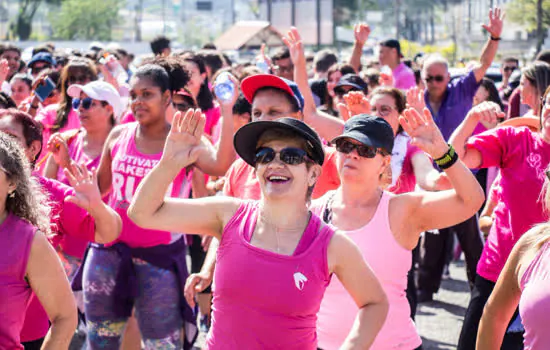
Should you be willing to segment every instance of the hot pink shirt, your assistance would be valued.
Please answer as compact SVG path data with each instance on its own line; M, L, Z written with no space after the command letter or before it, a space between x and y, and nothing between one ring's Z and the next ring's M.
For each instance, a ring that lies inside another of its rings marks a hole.
M217 263L214 278L216 288L213 297L212 327L207 338L207 349L278 349L315 350L317 346L316 326L317 314L323 295L331 277L328 270L327 249L334 232L328 225L324 225L318 217L313 214L293 256L282 255L253 246L250 242L259 215L258 202L252 201L244 201L224 230L217 254Z
M20 218L10 213L0 226L0 246L3 247L0 257L0 346L4 349L24 349L20 342L20 332L23 326L25 316L25 312L31 296L32 291L29 285L25 279L27 265L33 240L36 230L32 225Z
M411 88L416 87L416 81L415 76L413 70L406 65L402 62L392 71L394 82L394 87L401 90L407 90Z
M52 134L52 129L55 123L57 116L57 110L59 106L58 104L50 105L39 111L35 119L40 122L44 126L43 133L43 149L41 154L37 162L40 162L48 153L46 150L46 146L49 139ZM55 132L61 132L80 128L80 120L77 112L71 108L69 113L66 125ZM38 170L41 174L43 170L45 165L45 161Z
M389 308L386 320L370 349L375 350L399 349L408 350L417 348L422 342L410 317L410 307L406 297L407 275L411 267L412 252L402 247L395 239L390 229L389 216L389 202L393 195L388 192L383 192L379 205L371 221L361 228L350 231L341 231L357 244L365 259L380 281L389 301ZM318 325L319 347L323 349L339 349L349 333L354 323L358 310L357 305L338 279L332 279L325 293L318 316ZM333 196L335 192L329 192L319 200L312 203L311 211L322 217L329 199Z
M409 140L407 147L405 158L404 158L401 172L395 184L389 186L387 190L392 193L397 194L411 192L415 190L416 183L416 179L413 166L412 159L418 153L422 152L417 146L411 145Z
M550 332L548 332L548 325L550 321L550 241L547 241L541 248L534 259L527 268L521 279L521 286L522 293L519 304L519 310L525 331L524 338L524 350L537 350L547 349L550 344Z
M496 166L500 168L500 200L494 211L494 221L477 267L477 274L495 283L513 247L520 237L535 224L547 221L540 195L545 179L545 170L550 162L550 144L544 142L540 133L534 133L526 127L503 127L489 130L469 139L466 147L478 149L482 156L482 168Z
M118 241L126 243L129 247L150 247L162 244L170 244L172 240L172 233L164 231L144 229L139 227L130 220L127 214L127 210L138 186L145 176L160 160L162 153L148 154L141 153L137 148L135 142L135 136L139 123L126 123L111 151L112 163L112 181L111 192L109 196L109 204L120 216L122 220L122 231ZM178 175L166 193L178 198L184 192L188 193L190 184L186 182L185 168Z
M221 116L221 111L220 107L216 102L214 106L214 107L205 111L204 112L206 118L206 122L205 126L204 131L207 135L212 136L215 128L219 121Z

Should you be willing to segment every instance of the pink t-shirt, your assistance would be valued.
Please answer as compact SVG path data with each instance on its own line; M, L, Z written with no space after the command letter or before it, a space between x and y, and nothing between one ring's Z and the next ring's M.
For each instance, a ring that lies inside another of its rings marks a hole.
M394 83L394 87L401 90L407 90L416 86L416 81L415 76L413 70L406 65L402 61L392 72Z
M477 274L495 283L513 247L520 237L534 225L547 220L540 195L546 177L545 172L546 168L550 162L550 145L543 140L541 134L532 132L526 127L503 127L489 130L468 140L467 147L477 149L482 155L482 168L496 166L500 168L500 200L494 211L495 219L477 267Z
M25 311L30 300L32 291L25 277L33 239L37 229L24 220L12 214L8 214L5 220L0 225L0 246L3 247L0 257L0 345L2 349L23 349L20 338L20 333L23 326L25 315Z
M46 150L47 143L49 139L52 134L52 129L55 123L57 116L57 110L59 106L58 104L52 104L39 111L35 119L41 123L44 127L43 132L43 149L37 163L39 163L48 153ZM81 127L79 117L77 112L71 108L66 125L55 132L61 132L69 130L78 129ZM36 170L42 173L45 165L45 162Z
M226 174L226 181L224 186L223 193L228 196L244 199L250 199L259 200L261 197L261 190L259 182L256 176L254 168L239 158L232 165ZM322 172L315 186L312 196L314 199L320 197L329 190L337 189L340 184L339 174L336 165L336 152L334 148L330 147L325 147L325 160L322 168Z
M216 102L214 106L214 107L204 112L206 119L205 129L204 130L207 135L212 136L215 128L219 121L221 116L221 111L220 107Z
M259 213L258 202L245 200L225 227L217 254L217 263L214 278L215 289L212 308L212 326L207 338L207 349L280 349L315 350L317 346L316 324L319 307L326 288L330 281L327 256L328 246L334 233L333 229L328 225L324 225L317 216L312 215L294 254L290 256L279 254L256 247L250 244Z
M524 350L540 350L547 349L550 344L550 332L548 332L548 325L550 322L550 241L547 241L541 248L522 276L520 285L522 292L519 304L519 310L525 331L524 338Z
M411 192L415 190L416 183L416 179L412 162L412 158L418 153L423 152L417 146L411 145L409 140L407 147L405 158L404 158L401 172L395 184L389 186L387 190L392 193L397 194Z
M118 241L126 243L129 247L150 247L162 244L168 244L172 242L172 233L165 231L151 230L138 227L127 215L127 210L138 186L145 176L160 160L162 153L148 154L141 153L137 148L135 142L135 135L139 124L135 122L126 124L111 150L112 166L112 184L108 203L120 216L122 220L122 231ZM187 181L184 168L178 175L166 193L176 198L181 196L188 198L190 185Z
M390 229L389 216L389 203L393 194L384 192L373 218L363 227L350 231L341 231L357 244L365 259L380 281L389 302L389 308L386 320L370 349L375 350L400 349L409 350L417 348L422 342L420 337L410 316L410 307L406 297L407 275L411 267L412 253L401 246L395 239ZM319 347L323 349L339 349L345 340L353 325L358 311L358 306L338 279L332 279L325 293L318 316L318 325ZM329 192L319 200L313 201L311 209L316 215L323 217L327 202L335 193Z

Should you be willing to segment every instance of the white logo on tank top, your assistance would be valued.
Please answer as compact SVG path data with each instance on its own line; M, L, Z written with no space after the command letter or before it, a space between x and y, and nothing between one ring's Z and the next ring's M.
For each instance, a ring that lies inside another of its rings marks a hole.
M295 285L298 290L303 290L305 283L306 282L308 281L307 277L300 272L297 272L293 275L294 279Z

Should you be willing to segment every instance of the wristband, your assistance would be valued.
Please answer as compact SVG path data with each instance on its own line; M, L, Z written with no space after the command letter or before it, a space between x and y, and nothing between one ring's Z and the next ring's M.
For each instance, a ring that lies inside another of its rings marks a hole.
M449 145L449 149L443 156L439 158L434 160L440 169L444 170L450 168L451 166L455 164L458 159L458 155L454 149L451 145Z
M32 105L31 103L30 108L33 109L38 109L38 106Z
M496 41L500 41L501 39L501 37L496 37L490 36L490 40Z

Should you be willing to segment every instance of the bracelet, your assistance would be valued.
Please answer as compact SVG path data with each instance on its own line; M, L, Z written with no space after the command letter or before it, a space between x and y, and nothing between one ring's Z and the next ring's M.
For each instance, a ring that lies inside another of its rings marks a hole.
M500 41L501 39L501 37L496 37L490 36L490 40L496 41Z
M30 108L33 109L38 109L38 106L32 105L31 103Z
M434 161L438 166L440 169L444 170L450 168L451 166L455 164L458 159L458 155L452 146L453 145L449 145L449 149L443 156L439 158L434 160Z

